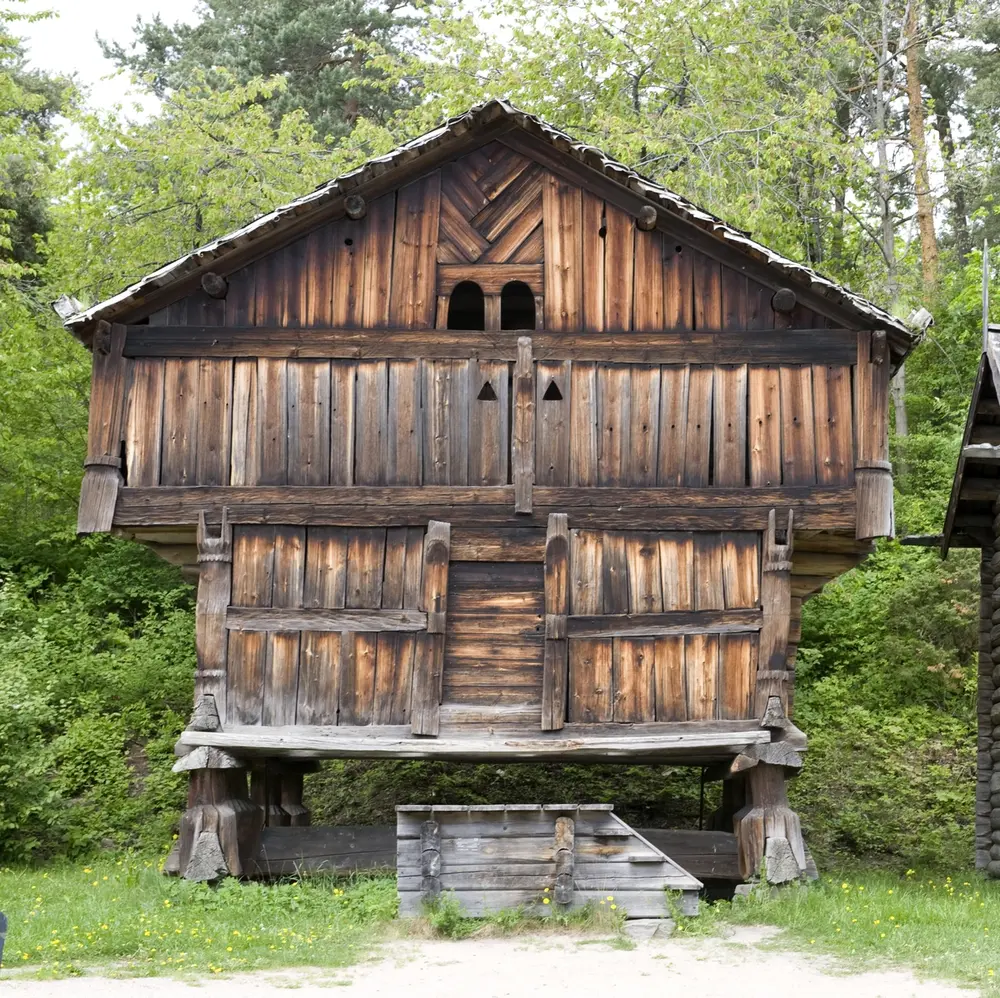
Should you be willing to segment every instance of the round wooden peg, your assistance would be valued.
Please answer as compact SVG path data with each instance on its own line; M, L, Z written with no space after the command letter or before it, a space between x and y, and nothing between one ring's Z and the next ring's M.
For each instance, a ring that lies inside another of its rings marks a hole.
M215 272L209 271L204 274L201 279L201 287L208 296L214 299L225 299L228 292L228 283L226 279Z
M363 196L356 194L346 196L344 203L345 214L352 220L358 220L364 217L367 213L367 203Z
M772 307L775 311L783 313L789 313L794 309L797 303L797 298L795 293L792 289L785 287L775 291L771 301Z
M650 231L655 228L657 221L657 213L655 208L651 205L644 205L639 211L636 220L636 224L639 229L645 231Z

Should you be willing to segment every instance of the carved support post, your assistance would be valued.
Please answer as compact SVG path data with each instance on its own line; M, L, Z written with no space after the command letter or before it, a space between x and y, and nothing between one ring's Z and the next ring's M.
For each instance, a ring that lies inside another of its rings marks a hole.
M438 736L440 724L440 705L442 692L451 529L449 523L431 520L424 538L421 608L427 612L427 632L417 634L411 690L411 732L416 735Z
M561 730L565 724L568 672L567 618L569 611L569 532L567 514L549 514L544 560L545 629L541 730Z
M251 773L250 786L251 799L262 810L264 827L287 827L291 825L291 815L282 807L282 784L278 767L271 761L259 766L255 766Z
M226 628L226 616L231 597L232 559L232 531L228 521L228 510L223 508L220 536L209 536L204 512L199 513L197 533L199 572L196 613L196 636L197 670L195 678L195 697L212 694L221 723L225 723L227 678L228 634Z
M514 404L512 438L512 475L515 492L515 513L530 513L532 509L535 455L535 382L532 341L530 337L519 337L517 347L517 358L514 369Z
M855 383L855 421L857 445L855 468L856 494L856 537L861 540L894 535L893 487L888 445L888 422L890 358L885 331L858 332L858 358Z
M429 820L422 823L420 840L421 846L421 890L425 900L432 900L441 894L441 883L440 879L441 869L441 840L439 824L433 820Z
M754 712L757 717L763 717L770 696L778 696L786 713L792 676L787 667L787 656L791 611L791 575L793 544L793 511L789 509L784 542L778 543L776 510L770 510L764 541L761 586L762 623L759 639L758 671L756 681Z
M570 905L573 899L575 856L575 824L573 819L568 817L557 817L555 824L555 833L554 846L556 865L554 900L557 905Z
M124 356L125 326L100 322L94 335L87 454L78 511L77 533L109 532L112 527L118 492L123 480L121 462L128 366L128 361Z
M748 803L735 816L734 825L738 846L740 874L746 880L761 872L769 883L782 883L797 879L806 873L805 847L799 819L788 803L785 782L785 771L782 766L761 762L746 772Z
M178 874L192 881L211 881L226 876L243 876L253 872L263 814L248 798L246 764L223 750L202 746L187 753L174 765L174 772L189 772L188 807L181 819L178 841L165 866L165 872ZM207 695L200 698L192 718L191 730L220 730L213 697Z

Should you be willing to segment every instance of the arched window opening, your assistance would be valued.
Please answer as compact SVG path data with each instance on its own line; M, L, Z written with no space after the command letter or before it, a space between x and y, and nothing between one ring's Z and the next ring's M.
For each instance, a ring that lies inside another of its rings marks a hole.
M508 330L530 330L535 328L535 301L531 289L522 281L512 281L505 285L501 294L501 329Z
M485 330L485 304L483 292L479 285L471 281L463 281L456 285L451 294L449 302L447 328L459 330Z

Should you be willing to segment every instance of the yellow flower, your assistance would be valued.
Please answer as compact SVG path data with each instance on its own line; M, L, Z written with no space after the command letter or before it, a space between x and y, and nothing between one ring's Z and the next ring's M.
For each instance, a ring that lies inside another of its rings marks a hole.
M617 909L617 905L615 904L611 904L610 906L611 910L615 910Z
M613 901L614 899L614 897L610 895L606 897L608 901Z
M550 898L546 897L542 899L542 903L547 905L550 904Z
M547 887L545 888L544 889L544 893L547 893L551 890L549 889L551 888Z
M91 867L83 867L83 872L88 874L93 872Z

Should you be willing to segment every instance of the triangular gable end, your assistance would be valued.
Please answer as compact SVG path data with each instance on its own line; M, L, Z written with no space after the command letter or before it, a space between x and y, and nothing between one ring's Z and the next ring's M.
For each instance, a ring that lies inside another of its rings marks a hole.
M441 324L439 297L462 278L462 266L510 267L509 277L544 289L544 326L555 329L753 328L835 326L886 328L897 362L913 342L900 321L802 266L782 258L674 194L503 102L492 101L180 260L166 266L115 297L67 320L67 327L87 342L98 320L196 325L249 324L317 325L422 328ZM321 283L315 291L290 285L286 277L316 254L332 254L329 289ZM208 271L229 278L225 310L198 286ZM275 294L247 285L256 266L280 276ZM791 310L774 313L770 299L779 287L795 292ZM344 212L347 199L367 211L363 219L351 221ZM636 217L654 209L653 230L637 229ZM724 302L710 307L699 315L700 303ZM508 275L496 270L493 284ZM710 294L722 284L723 296Z

